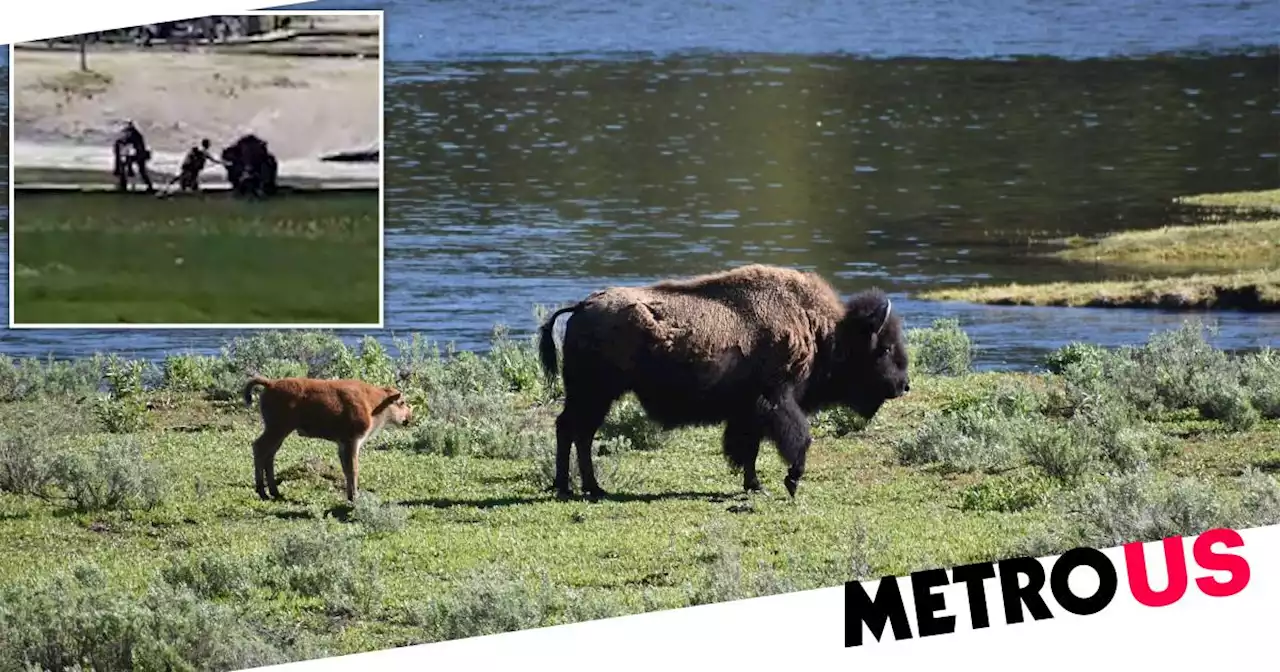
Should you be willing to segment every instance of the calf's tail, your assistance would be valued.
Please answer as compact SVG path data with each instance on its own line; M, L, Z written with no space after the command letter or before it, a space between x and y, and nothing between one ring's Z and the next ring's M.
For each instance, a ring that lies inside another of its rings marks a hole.
M252 406L252 393L255 388L260 387L267 387L271 384L271 380L255 373L245 385L242 390L243 400L246 406Z
M583 301L578 303L558 310L549 316L540 329L539 347L541 363L544 374L549 380L554 380L558 370L557 355L553 334L555 321L561 314L578 312L584 305Z

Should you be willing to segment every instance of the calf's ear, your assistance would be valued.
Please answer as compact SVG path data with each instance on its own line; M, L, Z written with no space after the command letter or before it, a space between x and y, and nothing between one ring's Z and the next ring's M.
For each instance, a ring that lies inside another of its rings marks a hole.
M396 390L389 390L387 396L379 403L375 409L375 413L380 412L388 408L401 398L402 393Z

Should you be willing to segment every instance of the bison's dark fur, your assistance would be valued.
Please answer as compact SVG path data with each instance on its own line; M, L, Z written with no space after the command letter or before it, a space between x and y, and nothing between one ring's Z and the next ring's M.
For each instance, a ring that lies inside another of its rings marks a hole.
M639 287L615 287L597 291L578 303L554 312L541 327L539 348L545 375L554 378L558 365L552 329L559 314L569 313L563 340L564 409L556 421L557 442L555 488L561 497L569 495L569 452L575 443L583 491L595 498L604 494L595 478L591 454L592 440L615 400L632 391L649 417L666 428L724 423L723 452L733 467L742 469L746 491L762 490L754 467L762 439L771 439L789 468L784 484L792 498L804 471L806 454L811 441L808 413L842 404L870 420L886 400L901 396L909 390L907 352L901 320L880 290L864 291L844 302L824 280L815 274L772 266L750 265L721 273Z
M222 151L221 158L226 168L228 180L237 195L264 197L274 194L276 190L277 163L275 158L268 149L267 143L254 135L248 134L240 138Z

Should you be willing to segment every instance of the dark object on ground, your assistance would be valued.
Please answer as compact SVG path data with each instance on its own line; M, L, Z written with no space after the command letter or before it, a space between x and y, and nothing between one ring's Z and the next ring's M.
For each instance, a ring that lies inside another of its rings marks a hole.
M375 163L379 161L380 154L380 150L366 150L364 151L359 151L341 152L324 156L319 160L329 162L350 162Z
M269 151L266 142L252 134L247 134L223 150L221 158L227 172L228 181L238 196L253 196L261 198L273 195L277 192L277 163L275 158Z
M820 276L775 266L751 265L720 273L640 287L614 287L597 291L578 303L554 312L541 328L539 350L544 373L554 378L558 366L552 328L558 315L569 313L563 343L564 410L556 420L557 449L554 487L560 497L569 497L569 453L575 443L583 492L593 497L604 496L594 474L591 452L593 439L615 400L632 391L649 417L665 428L725 423L722 449L732 467L744 469L744 490L762 490L754 467L762 439L771 439L789 468L784 484L792 498L803 474L811 437L807 413L839 404L870 420L885 402L908 392L908 356L902 324L885 295L878 290L864 291L844 302Z

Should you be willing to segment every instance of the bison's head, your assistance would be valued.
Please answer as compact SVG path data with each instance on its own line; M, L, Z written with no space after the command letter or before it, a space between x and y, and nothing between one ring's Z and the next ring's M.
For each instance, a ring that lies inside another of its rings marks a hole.
M893 310L892 301L880 291L872 289L854 296L848 301L846 315L838 326L834 346L834 369L827 380L833 400L846 405L866 419L871 419L886 401L901 396L909 391L907 346L901 319Z
M387 421L398 426L407 426L412 424L413 420L412 409L399 390L391 387L384 387L383 390L387 395L379 406L379 412L386 414Z

